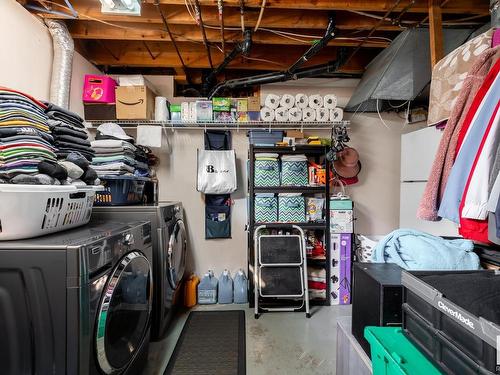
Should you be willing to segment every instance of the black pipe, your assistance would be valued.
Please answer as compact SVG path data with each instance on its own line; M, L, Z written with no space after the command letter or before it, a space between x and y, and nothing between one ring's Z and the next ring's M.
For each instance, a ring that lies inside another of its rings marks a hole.
M288 69L289 74L292 74L305 63L318 53L322 49L334 38L336 33L334 17L330 16L327 28L323 37L317 42L313 45Z

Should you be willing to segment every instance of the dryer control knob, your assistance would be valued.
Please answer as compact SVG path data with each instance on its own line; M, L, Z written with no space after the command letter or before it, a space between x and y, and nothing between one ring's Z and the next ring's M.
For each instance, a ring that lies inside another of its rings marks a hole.
M125 235L124 242L123 240L124 245L130 246L134 244L134 238L133 234L129 233Z

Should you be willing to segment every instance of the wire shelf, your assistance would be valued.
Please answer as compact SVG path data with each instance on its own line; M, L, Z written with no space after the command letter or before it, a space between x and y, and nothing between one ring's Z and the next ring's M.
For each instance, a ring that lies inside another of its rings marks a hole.
M318 130L329 130L336 126L349 126L351 121L329 122L275 122L277 121L269 122L254 121L252 122L178 122L166 121L168 122L149 120L119 120L109 121L86 121L90 125L90 129L95 128L106 122L112 122L117 124L124 128L135 128L140 125L161 126L166 129L179 130L206 130L210 129L217 130L269 130L301 130L305 129Z

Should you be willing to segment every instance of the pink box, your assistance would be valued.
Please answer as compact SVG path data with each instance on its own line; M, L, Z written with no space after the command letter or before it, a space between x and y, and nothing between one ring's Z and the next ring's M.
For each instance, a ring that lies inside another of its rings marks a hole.
M82 98L84 103L98 103L115 104L115 88L117 85L114 79L108 76L94 75L85 75L84 81L83 94Z

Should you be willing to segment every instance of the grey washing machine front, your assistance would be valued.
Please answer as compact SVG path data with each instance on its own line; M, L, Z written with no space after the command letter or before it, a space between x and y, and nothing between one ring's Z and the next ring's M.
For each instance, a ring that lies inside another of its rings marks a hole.
M123 206L93 207L93 218L108 220L123 220L127 221L142 220L150 221L152 226L154 288L155 292L153 302L153 319L151 333L151 340L158 341L165 337L168 327L173 315L174 305L179 296L182 279L184 275L186 261L187 239L182 206L181 202L161 202L157 204Z
M150 333L153 289L151 262L152 258L150 223L134 223L92 222L85 227L43 237L28 240L0 242L0 310L2 314L0 321L0 361L3 374L140 374L147 357Z

